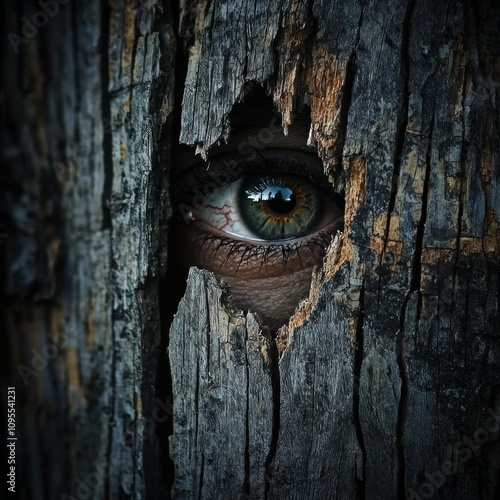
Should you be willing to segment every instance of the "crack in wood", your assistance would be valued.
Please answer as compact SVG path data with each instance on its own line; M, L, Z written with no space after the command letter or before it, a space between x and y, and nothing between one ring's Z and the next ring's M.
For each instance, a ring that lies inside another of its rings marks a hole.
M250 375L248 353L249 344L248 329L245 332L245 354L246 376L246 394L245 431L244 468L245 472L244 481L242 487L242 498L248 498L251 492L250 475L250 454L249 450L250 430L249 414L250 412L250 380L249 382Z
M408 368L405 357L405 327L407 308L412 292L409 291L404 300L400 317L400 329L396 336L396 357L401 383L398 409L396 425L396 439L398 450L398 477L397 490L400 498L405 498L406 494L406 466L405 447L404 443L406 423L408 408L408 399L410 383Z
M265 461L265 485L264 496L265 500L268 500L269 496L270 487L272 479L272 463L275 456L280 432L280 381L279 358L278 348L275 339L270 346L270 368L272 389L273 411L272 433L270 442L269 451Z
M361 28L363 23L364 5L362 5L358 24L353 49L349 57L346 67L344 85L342 91L340 110L339 127L339 143L338 150L341 156L341 160L345 157L344 152L348 123L349 113L351 106L352 97L357 70L356 64L357 52L361 34Z
M410 51L410 45L411 23L416 1L410 0L407 5L403 25L401 47L401 61L403 77L401 120L397 131L396 146L394 161L394 167L388 211L387 224L385 229L383 254L386 254L391 218L395 206L404 148L409 119L409 109ZM410 383L405 357L405 325L407 306L412 292L410 283L410 289L404 298L400 315L400 327L396 337L396 344L395 353L401 382L396 424L397 462L397 491L400 498L406 498L406 464L404 440L408 405L408 395ZM422 198L422 210L420 224L417 229L417 243L419 238L418 229L422 228L420 245L422 242L426 216L424 211L427 201ZM429 166L427 164L426 177L427 185L424 180L424 196L428 187ZM414 258L420 258L421 253L416 246ZM416 272L420 273L420 263ZM418 289L420 286L420 278L418 277Z
M202 451L201 455L201 459L200 474L198 488L198 500L203 500L203 496L202 494L203 490L203 486L205 467L205 457Z
M361 371L364 354L364 334L363 330L364 324L364 299L365 289L363 283L360 289L359 296L359 306L355 337L354 367L353 368L353 420L356 431L356 435L361 452L362 460L361 473L362 471L362 478L356 477L356 488L359 500L364 500L366 496L366 469L367 457L362 426L361 422L360 409L361 379Z
M426 167L424 179L422 197L421 214L417 230L415 244L415 249L412 261L412 274L410 284L410 291L419 291L418 299L416 321L417 326L421 316L422 306L422 294L420 293L421 281L421 264L426 221L427 221L427 210L429 190L429 185L431 166L431 160L433 136L435 120L435 108L433 105L433 110L429 128L428 142L425 163Z
M109 91L109 58L110 30L109 26L110 20L110 7L103 3L101 10L101 34L99 42L101 49L101 76L102 80L101 105L101 116L103 124L111 124L111 101ZM111 130L103 129L103 170L104 180L102 192L102 230L111 229L111 211L110 206L112 189L113 175L112 141Z
M403 77L402 102L400 113L398 114L399 122L397 129L394 157L394 166L389 203L387 211L387 219L384 234L384 245L383 250L380 255L381 260L386 252L388 243L391 218L394 210L398 188L398 184L401 168L403 152L408 124L409 119L408 115L409 107L410 53L409 43L410 35L410 26L415 6L416 0L409 0L407 6L403 23L401 42L401 54L400 58Z

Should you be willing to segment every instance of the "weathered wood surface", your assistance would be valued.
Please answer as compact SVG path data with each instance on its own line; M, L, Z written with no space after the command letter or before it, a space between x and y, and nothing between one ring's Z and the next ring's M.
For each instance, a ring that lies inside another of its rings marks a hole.
M2 177L8 184L1 200L10 222L3 245L6 260L4 309L9 360L8 384L17 386L17 498L43 499L80 498L157 498L161 488L158 446L154 435L155 383L159 344L158 282L165 265L166 224L168 205L164 168L169 139L159 148L159 136L168 137L166 122L172 107L174 42L164 9L157 1L88 1L54 3L58 9L45 15L39 2L9 2L3 6L2 55ZM6 33L23 35L23 16L30 22L37 17L40 28L17 47L11 45Z
M310 102L313 134L328 172L343 167L346 182L346 229L337 258L327 258L324 278L312 293L312 312L299 312L280 334L279 399L274 400L274 411L279 413L279 425L274 430L266 498L492 498L499 493L498 426L487 419L500 410L499 293L500 222L498 129L499 35L492 27L500 18L499 6L491 2L435 2L423 0L404 2L257 2L256 16L247 16L255 2L214 1L190 12L196 21L183 102L181 141L207 149L229 133L227 114L252 80L265 85L284 115L285 124L293 118L293 109L300 101ZM192 464L173 456L182 478L194 472L204 448L194 447ZM175 401L185 398L174 381L174 420L177 426L196 409L177 407ZM268 20L267 43L261 47L252 43L262 38L261 14L279 10L278 31L274 19ZM224 430L214 441L244 433L246 420L241 418ZM206 497L235 497L243 492L241 484L231 491L216 486ZM172 365L191 349L175 340L175 351L170 351ZM185 330L174 322L170 338L179 339ZM198 412L198 434L211 426ZM180 308L182 316L193 310L187 295ZM218 305L209 303L206 319L217 313ZM199 391L194 405L207 398ZM223 368L211 367L213 377ZM188 287L199 286L197 277ZM249 496L260 497L250 488Z
M206 150L230 133L227 114L253 83L264 84L288 125L298 104L310 104L314 140L332 180L346 179L346 233L326 259L324 270L314 285L310 301L280 333L277 347L268 344L253 316L242 317L232 306L228 292L204 272L194 271L172 327L169 351L173 377L174 435L169 439L176 469L175 496L186 498L430 498L483 499L499 497L499 427L492 418L500 412L499 292L500 192L498 87L500 80L499 5L487 0L436 2L432 0L342 2L276 0L161 3L141 0L105 1L69 1L15 52L6 36L2 36L3 93L1 103L3 209L9 221L2 243L8 384L18 388L18 494L20 498L163 498L155 433L155 379L159 340L158 282L166 262L166 220L169 212L165 173L172 136L167 119L173 110L174 41L170 9L179 9L180 36L190 48L187 63L180 140ZM37 1L9 2L1 21L4 33L21 33L23 15L30 19L42 8Z
M218 498L222 495L231 499L250 493L249 498L263 498L266 487L265 464L271 443L273 418L273 402L271 372L271 354L268 339L262 335L262 329L252 313L245 316L233 306L227 288L221 287L210 273L192 268L188 287L173 321L169 349L173 385L176 393L174 432L170 439L170 455L176 465L176 481L172 496L176 498Z

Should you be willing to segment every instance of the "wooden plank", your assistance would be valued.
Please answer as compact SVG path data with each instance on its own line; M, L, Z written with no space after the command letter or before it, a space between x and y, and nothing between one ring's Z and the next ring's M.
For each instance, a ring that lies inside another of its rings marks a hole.
M18 479L19 498L93 497L140 498L160 490L159 455L154 431L145 424L154 420L156 368L159 356L160 322L158 300L158 280L165 267L166 239L166 185L157 140L171 110L173 40L165 22L161 40L156 22L165 14L156 1L111 2L109 8L99 0L84 2L55 2L58 11L45 15L40 2L25 2L9 14L8 29L18 34L23 16L48 20L20 48L17 57L10 46L4 47L9 56L9 89L21 88L18 105L2 111L3 131L14 118L19 130L6 139L13 155L12 172L24 163L26 172L12 181L13 212L9 256L13 264L7 279L10 304L6 321L11 339L12 381L19 389L18 420L20 439ZM32 348L41 354L39 369L23 383L17 367L32 367ZM23 240L23 253L11 252ZM43 357L48 349L56 350L55 356ZM30 219L22 220L21 206Z
M173 498L215 498L228 497L263 498L265 487L265 464L271 440L273 412L273 398L269 356L269 345L258 322L251 313L245 316L234 307L226 286L220 285L210 273L192 268L189 275L187 289L172 323L170 334L169 353L174 391L174 431L170 439L170 454L176 466L175 483L172 492Z
M479 332L495 331L498 303L485 297L486 267L495 266L487 288L493 289L498 280L497 227L491 214L497 210L495 167L498 156L479 153L486 135L491 142L492 115L488 87L479 77L474 52L476 42L469 36L477 27L464 28L464 5L435 5L426 0L381 4L377 1L347 4L319 2L282 6L282 30L275 35L277 79L266 80L287 125L298 103L311 103L313 136L328 173L343 166L346 192L346 234L339 252L340 262L326 265L330 271L312 297L308 313L298 313L279 338L284 350L279 366L279 431L273 436L278 446L272 451L270 496L300 498L352 497L393 498L410 495L425 482L424 471L442 465L447 445L464 432L464 413L476 423L477 408L487 403L471 388L482 379L485 393L490 395L499 366L491 344ZM242 95L244 74L239 67L216 78L225 88L211 101L213 82L208 68L220 33L231 33L216 55L228 60L227 45L239 47L249 28L243 21L233 22L223 3L214 2L195 41L185 95L181 141L208 146L227 134L226 117L233 104ZM468 473L450 477L434 491L441 496L479 497L477 469L467 463ZM470 383L458 377L457 366L446 359L450 349L457 355L476 359ZM461 313L468 309L471 300L482 310L475 326ZM475 4L467 7L466 22L484 10ZM496 73L490 58L483 55L483 66ZM342 451L336 456L328 445L333 442ZM482 371L487 351L489 376ZM469 404L460 404L456 394L463 394ZM466 269L475 267L474 277L467 278ZM473 354L466 342L473 342L478 351ZM483 491L492 491L494 483L488 482ZM454 385L454 390L441 389L441 384ZM466 340L474 332L482 338ZM491 48L492 40L480 42ZM481 307L475 296L484 297Z
M354 363L356 346L349 327L352 322L345 286L341 280L333 280L323 287L317 302L308 318L302 325L291 330L287 347L280 360L279 368L281 397L279 402L280 424L277 449L272 465L272 479L269 498L354 498L358 487L357 478L362 479L363 458L356 434L356 424L353 419Z

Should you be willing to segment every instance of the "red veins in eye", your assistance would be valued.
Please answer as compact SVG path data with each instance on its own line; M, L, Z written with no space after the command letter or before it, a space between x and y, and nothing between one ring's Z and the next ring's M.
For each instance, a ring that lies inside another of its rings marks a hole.
M210 205L206 205L206 207L211 209L212 213L207 218L211 219L209 222L219 229L224 230L233 229L235 223L239 221L236 215L237 211L235 206L225 204L221 207Z

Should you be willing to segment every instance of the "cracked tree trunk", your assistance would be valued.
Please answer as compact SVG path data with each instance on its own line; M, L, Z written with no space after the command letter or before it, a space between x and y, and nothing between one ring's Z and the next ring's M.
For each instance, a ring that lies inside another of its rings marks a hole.
M289 126L299 105L311 108L312 134L328 175L346 197L345 232L330 246L323 268L314 279L310 296L274 340L255 316L238 312L227 289L205 271L191 270L187 290L171 325L169 343L174 419L168 448L175 467L174 498L375 499L407 498L484 499L500 497L500 320L500 149L499 124L500 45L498 4L490 0L453 1L223 0L188 2L76 0L64 3L32 32L23 26L37 16L42 1L9 2L2 20L2 204L9 224L0 228L3 261L4 371L17 392L17 491L19 498L166 498L155 431L170 403L155 397L156 362L167 362L159 347L160 326L158 284L166 263L166 221L169 211L165 173L173 134L169 122L174 105L174 60L188 59L182 102L180 141L205 150L230 134L228 114L252 85L263 84Z
M7 215L8 225L2 227L3 284L3 368L7 373L7 385L16 387L16 479L14 499L153 498L161 497L160 464L155 428L170 410L166 400L158 401L154 391L159 349L158 283L166 263L166 222L169 209L165 171L170 139L169 119L173 104L173 58L175 43L167 11L161 2L137 0L105 2L101 0L6 2L2 17L2 87L0 116L2 143L2 213ZM5 482L1 491L9 496Z
M271 342L264 327L258 336L254 318L235 313L227 292L205 273L193 271L170 332L169 352L173 378L174 428L169 447L176 467L174 498L442 498L469 499L494 498L499 496L500 345L499 340L500 181L499 122L500 45L498 4L486 1L442 2L411 0L406 2L266 1L220 1L186 7L180 21L186 32L193 35L182 110L181 141L205 151L230 132L226 115L237 101L243 99L249 83L264 85L283 115L284 126L291 124L295 107L303 101L311 107L312 133L329 177L346 191L345 234L329 249L322 273L315 279L309 300ZM254 346L261 350L262 366L256 370Z

